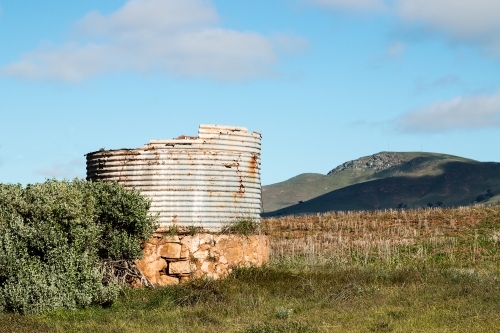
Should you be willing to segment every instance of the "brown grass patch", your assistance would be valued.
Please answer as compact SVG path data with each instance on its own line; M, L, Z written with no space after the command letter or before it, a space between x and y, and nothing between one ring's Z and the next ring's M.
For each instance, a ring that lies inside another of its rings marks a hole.
M416 258L427 258L429 250L438 250L451 258L463 251L463 247L458 248L457 244L461 239L461 235L468 234L478 227L479 222L500 218L500 206L471 206L455 208L438 208L411 210L390 210L371 212L335 212L323 214L262 219L262 228L271 238L271 258L293 258L299 256L317 260L334 260L351 264L355 261L368 262L374 258L392 261L403 255L410 254ZM487 236L491 242L499 238L498 232ZM476 249L471 248L467 255L475 256Z

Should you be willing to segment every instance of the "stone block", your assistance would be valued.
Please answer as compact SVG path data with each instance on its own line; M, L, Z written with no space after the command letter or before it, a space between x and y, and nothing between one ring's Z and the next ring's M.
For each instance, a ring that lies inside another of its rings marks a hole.
M151 283L156 284L157 282L157 278L159 274L160 271L164 270L167 266L167 262L163 259L161 259L161 258L157 260L152 262L147 262L140 260L135 261L136 266L142 273Z
M199 251L192 253L193 258L200 259L204 260L204 259L208 257L209 253L209 251L207 250L203 251Z
M227 264L228 263L227 259L223 256L220 256L219 259L219 263L223 264Z
M199 244L201 245L206 244L210 246L214 245L215 244L214 237L212 234L200 234L199 237Z
M176 259L180 258L181 254L181 244L177 243L165 243L164 245L160 245L158 248L158 254L162 257L167 258Z
M189 249L187 246L183 245L182 244L181 249L180 258L189 258L190 254Z
M158 244L161 245L167 243L180 243L180 239L179 236L175 235L164 235L160 240Z
M148 266L152 269L156 271L160 271L164 270L167 266L167 262L163 259L159 259L155 261L148 264Z
M191 278L197 279L195 278L201 278L206 277L204 273L200 270L198 270L194 271L191 275Z
M229 264L234 265L238 264L243 258L243 252L241 248L236 246L235 244L232 244L233 246L226 249L225 258Z
M168 270L168 274L174 275L177 274L184 274L191 273L191 266L189 262L190 261L176 261L178 262L173 262L169 263Z
M180 239L183 250L183 251L187 251L191 253L195 252L198 250L199 242L199 238L195 236L187 235L188 236L184 236L181 240Z
M179 284L179 278L166 275L160 275L160 276L157 283L160 286L165 286Z
M158 245L159 241L160 241L161 237L153 237L147 242L154 245Z
M157 260L161 257L157 254L157 246L152 243L148 242L143 244L142 243L143 253L142 261L147 262L152 262Z
M201 270L206 273L209 273L214 271L215 270L215 266L213 262L206 261L202 263Z
M215 271L218 276L223 277L227 276L229 274L228 270L228 266L226 265L222 265L218 264L215 270Z
M211 247L211 245L206 243L201 245L200 244L198 251L205 251L210 249Z

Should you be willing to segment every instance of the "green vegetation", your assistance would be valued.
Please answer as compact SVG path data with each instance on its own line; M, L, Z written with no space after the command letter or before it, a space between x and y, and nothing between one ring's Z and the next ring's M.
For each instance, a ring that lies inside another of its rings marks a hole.
M195 226L191 225L185 226L172 225L165 229L166 233L172 236L181 234L194 235L201 233L206 233L206 232L222 234L235 234L247 236L261 233L260 223L252 218L244 217L235 218L235 219L224 224L220 230L216 231L209 231L204 228L199 226Z
M258 233L260 229L260 226L258 222L250 218L240 218L229 223L222 228L221 233L226 234L237 234L247 236Z
M374 210L395 208L414 209L422 207L446 206L450 207L470 205L475 203L496 204L500 203L500 163L488 162L480 162L455 156L421 152L394 153L383 152L353 161L347 162L333 170L328 175L312 174L303 174L283 182L263 187L264 216L276 216L333 211Z
M23 313L37 313L60 309L72 309L81 308L94 304L109 305L118 297L119 287L111 281L103 281L103 277L99 269L101 261L121 259L129 260L139 257L142 253L140 243L150 237L155 227L153 218L148 215L149 202L140 195L138 191L129 191L117 183L89 182L76 179L72 182L51 180L41 184L29 185L24 189L21 185L7 184L0 184L0 310Z
M187 332L237 332L241 333L282 332L497 332L500 328L500 207L466 207L455 209L397 210L377 212L340 213L305 217L287 217L262 221L262 227L271 237L271 264L261 268L239 268L226 280L197 280L176 286L160 289L123 289L117 301L107 308L95 307L75 311L61 310L35 315L0 314L0 332L140 332L162 331Z

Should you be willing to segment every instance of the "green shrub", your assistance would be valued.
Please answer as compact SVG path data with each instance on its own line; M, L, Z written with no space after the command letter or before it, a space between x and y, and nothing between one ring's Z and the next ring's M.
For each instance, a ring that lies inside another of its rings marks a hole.
M100 258L105 259L130 259L139 257L141 253L140 243L144 240L149 239L156 228L153 217L148 214L151 202L140 195L139 191L131 190L127 190L122 186L117 183L103 182L95 182L93 183L87 183L93 197L96 201L96 207L97 221L103 229L102 236L102 242L99 251Z
M0 184L0 310L24 313L36 313L61 308L71 309L85 307L92 304L108 304L117 298L119 287L112 283L103 286L99 265L99 260L112 259L134 259L141 255L140 242L150 237L155 228L154 220L148 213L150 203L136 191L129 191L117 183L91 182L76 179L72 181L47 180L45 183L29 185L24 188L20 185Z

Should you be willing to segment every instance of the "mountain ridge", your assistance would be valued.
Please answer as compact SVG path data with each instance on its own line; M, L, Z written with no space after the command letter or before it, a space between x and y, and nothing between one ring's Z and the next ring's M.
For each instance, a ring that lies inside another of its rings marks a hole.
M350 194L351 203L347 205L339 194L348 192L345 188L352 186L365 192L370 192L372 197L381 199L384 203L377 206L381 208L397 208L401 204L409 208L427 206L431 202L425 202L426 196L433 199L435 203L443 202L451 206L469 204L475 201L479 196L483 196L482 202L490 203L499 200L495 196L500 193L500 163L494 162L481 162L457 156L444 154L423 152L380 152L340 164L325 175L314 173L301 174L279 183L263 186L263 198L264 216L293 211L297 213L317 198L321 198L323 204L319 204L317 199L311 209L311 213L332 210L369 210L378 209L376 204L360 201L361 196L356 197ZM402 190L390 190L392 198L388 198L387 194L379 193L372 188L373 184L385 189L385 182ZM469 192L462 199L455 195L448 194L448 200L444 200L446 196L446 187L461 191ZM426 195L411 192L405 185L410 183L424 192L430 192ZM326 204L326 197L344 205ZM300 210L284 209L301 205ZM437 195L431 194L434 186ZM475 175L475 173L486 173L486 175ZM463 183L462 190L458 183ZM419 186L420 182L427 185ZM325 208L320 207L325 204Z
M396 152L389 152L383 151L375 154L362 157L355 160L347 161L328 172L326 176L332 175L345 170L352 169L364 169L385 170L408 162L414 158L410 153ZM441 155L455 158L464 159L457 156L441 154Z

